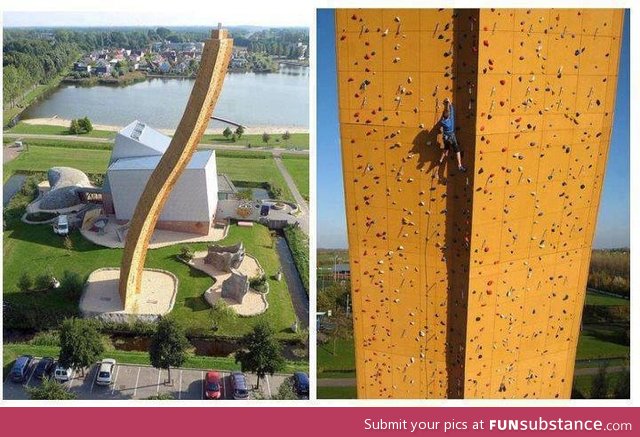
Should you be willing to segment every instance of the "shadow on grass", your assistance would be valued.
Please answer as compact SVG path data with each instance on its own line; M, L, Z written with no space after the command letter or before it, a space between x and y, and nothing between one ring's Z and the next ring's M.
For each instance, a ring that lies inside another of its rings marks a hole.
M588 325L584 327L582 334L588 336L589 336L601 341L612 343L624 346L630 346L629 336L627 334L628 325L618 324L610 324L612 323L604 325Z
M193 311L203 311L207 310L211 308L202 296L198 296L196 297L189 297L184 300L184 305Z

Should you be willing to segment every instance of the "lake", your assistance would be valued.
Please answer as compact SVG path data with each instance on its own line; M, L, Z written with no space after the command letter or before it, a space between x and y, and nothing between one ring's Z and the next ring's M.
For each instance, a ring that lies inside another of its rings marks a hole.
M136 119L143 121L156 128L175 129L181 117L193 85L194 79L168 79L155 78L127 86L101 86L84 87L63 84L45 99L35 104L23 113L21 118L48 118L56 115L60 118L69 119L87 116L96 124L123 126ZM278 73L229 73L226 78L221 95L215 110L215 115L252 128L275 126L304 129L309 128L309 67L281 66ZM218 127L223 125L213 121L209 127Z

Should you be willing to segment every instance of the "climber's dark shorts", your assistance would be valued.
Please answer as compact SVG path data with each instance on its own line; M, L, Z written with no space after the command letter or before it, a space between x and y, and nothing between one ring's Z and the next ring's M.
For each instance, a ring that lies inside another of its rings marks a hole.
M460 152L460 148L458 144L457 139L454 133L449 134L443 133L443 141L446 149L454 153L458 153Z

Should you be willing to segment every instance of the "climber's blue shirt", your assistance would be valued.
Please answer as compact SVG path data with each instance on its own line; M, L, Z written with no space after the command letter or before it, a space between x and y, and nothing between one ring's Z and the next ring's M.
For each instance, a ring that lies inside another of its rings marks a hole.
M449 113L450 111L449 117L445 119L444 117L441 118L440 123L442 127L445 134L453 134L455 129L455 123L454 108L452 104L450 104L449 107Z

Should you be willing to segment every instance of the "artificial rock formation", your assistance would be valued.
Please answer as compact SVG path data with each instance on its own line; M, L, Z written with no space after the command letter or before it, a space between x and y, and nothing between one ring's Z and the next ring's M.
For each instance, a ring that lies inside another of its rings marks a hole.
M609 145L616 91L623 11L610 9L358 10L336 10L336 36L342 152L351 266L358 398L569 398L593 238ZM437 127L446 97L454 103L458 138L467 172L459 173L452 161L438 167L441 143Z
M203 263L212 265L216 269L223 272L232 272L233 269L238 269L244 259L245 253L244 247L242 242L235 245L229 246L210 245L206 256Z
M233 40L228 38L227 31L220 28L212 32L212 37L205 42L198 74L181 120L168 148L150 177L140 198L130 223L122 259L119 292L126 311L136 312L136 299L141 291L141 279L149 243L161 212L173 187L193 156L207 126L214 107L220 94L232 52Z
M231 275L223 283L221 289L221 295L223 298L232 299L241 305L243 302L244 296L248 293L250 285L249 279L246 275L233 271Z
M85 173L77 169L68 167L54 167L48 170L47 174L50 190L41 197L39 208L45 210L56 210L69 208L83 203L77 189L94 187Z

